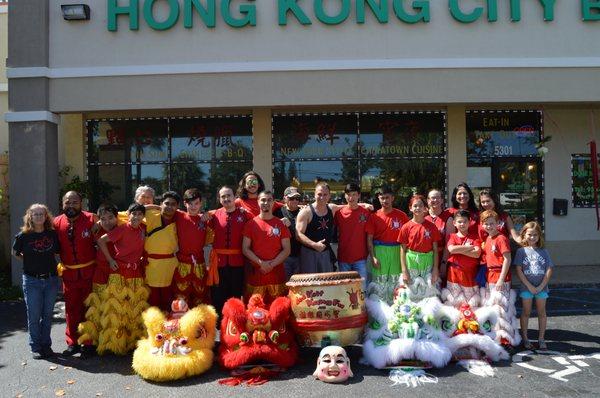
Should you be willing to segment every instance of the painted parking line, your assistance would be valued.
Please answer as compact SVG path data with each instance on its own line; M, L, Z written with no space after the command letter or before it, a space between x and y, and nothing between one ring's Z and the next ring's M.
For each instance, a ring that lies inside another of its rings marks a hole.
M539 367L523 361L523 359L527 357L532 360L536 359L532 350L526 350L513 355L512 362L521 367L548 375L548 377L564 382L568 382L567 376L577 373L582 372L583 368L591 366L584 360L589 360L593 359L600 360L600 353L596 353L585 355L569 355L565 353L554 351L538 351L537 354L544 355L553 355L551 358L557 363L565 368L563 369L554 369Z

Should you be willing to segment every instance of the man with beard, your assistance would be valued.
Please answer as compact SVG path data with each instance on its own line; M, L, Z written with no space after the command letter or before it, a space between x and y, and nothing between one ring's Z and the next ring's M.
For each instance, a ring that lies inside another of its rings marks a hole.
M96 254L94 238L92 230L97 218L94 214L82 210L82 197L78 192L70 191L62 197L62 206L63 214L54 219L54 227L57 232L60 244L60 251L61 263L58 271L62 273L66 320L66 341L68 346L62 355L71 356L81 351L84 357L93 355L95 348L91 345L91 341L84 342L83 350L78 344L78 333L77 329L80 322L84 321L86 308L84 302L92 290L92 283Z
M144 246L147 258L146 273L146 282L150 289L150 294L148 302L151 306L156 306L165 311L170 311L173 295L171 286L174 272L179 264L176 254L178 246L178 239L175 221L178 215L177 209L181 200L179 194L173 191L166 191L161 198L160 211L154 210L146 210L146 238Z
M282 208L272 211L274 215L282 220L286 226L288 222L291 235L290 242L291 249L290 254L284 262L286 281L290 279L291 276L299 273L300 267L300 244L296 238L296 220L298 215L301 210L299 206L302 196L297 187L292 186L285 188L284 195L285 204Z
M272 191L263 191L258 196L258 201L261 213L246 223L243 230L242 251L250 263L246 268L246 287L245 298L249 299L253 294L261 294L265 302L269 303L277 297L285 295L286 289L284 284L286 279L283 261L290 255L290 232L283 222L272 214L274 201Z
M218 197L222 207L213 212L212 216L208 222L208 226L214 231L214 240L210 256L209 274L207 284L212 287L212 302L219 315L225 302L230 297L242 297L244 285L244 258L242 252L242 233L245 223L252 218L251 214L242 208L236 207L233 189L224 185L218 192Z

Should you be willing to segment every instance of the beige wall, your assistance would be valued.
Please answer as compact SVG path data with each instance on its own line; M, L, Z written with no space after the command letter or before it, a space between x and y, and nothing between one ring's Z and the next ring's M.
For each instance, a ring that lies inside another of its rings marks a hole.
M544 125L545 135L552 135L552 140L548 144L549 151L545 158L545 196L546 238L550 241L565 241L600 240L600 232L596 230L595 209L587 208L573 208L571 198L571 154L582 153L589 153L590 149L588 142L594 139L600 144L600 106L586 108L567 108L545 107L544 112ZM552 215L553 198L569 199L568 216L556 216ZM594 117L596 129L595 133L592 132L592 113ZM600 257L596 253L596 262Z

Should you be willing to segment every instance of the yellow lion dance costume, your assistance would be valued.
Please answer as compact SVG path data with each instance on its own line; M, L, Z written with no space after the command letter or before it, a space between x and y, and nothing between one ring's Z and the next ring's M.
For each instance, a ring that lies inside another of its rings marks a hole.
M186 312L187 304L181 300L175 300L172 307L174 312L169 319L156 307L151 307L143 313L143 319L147 329L148 337L139 341L133 356L133 369L144 379L160 382L180 379L200 374L206 371L212 366L214 354L212 350L215 342L217 313L214 308L208 305L200 305Z
M97 346L97 352L101 355L109 351L119 355L125 355L134 349L138 340L145 335L145 329L141 319L142 312L148 308L147 300L149 295L149 290L144 284L143 277L126 278L117 273L113 273L108 276L107 284L93 284L93 291L84 302L88 308L86 315L86 321L81 323L78 329L80 337L77 341L81 344L90 341Z

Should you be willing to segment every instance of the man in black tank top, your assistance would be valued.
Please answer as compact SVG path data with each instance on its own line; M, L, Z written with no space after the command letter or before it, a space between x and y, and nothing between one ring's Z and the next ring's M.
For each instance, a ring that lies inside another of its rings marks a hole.
M298 215L296 223L296 235L298 240L302 245L300 249L300 273L313 273L332 272L333 268L332 253L330 243L332 238L333 220L334 214L338 207L329 204L330 192L329 187L326 183L320 182L315 189L315 202L302 209Z

